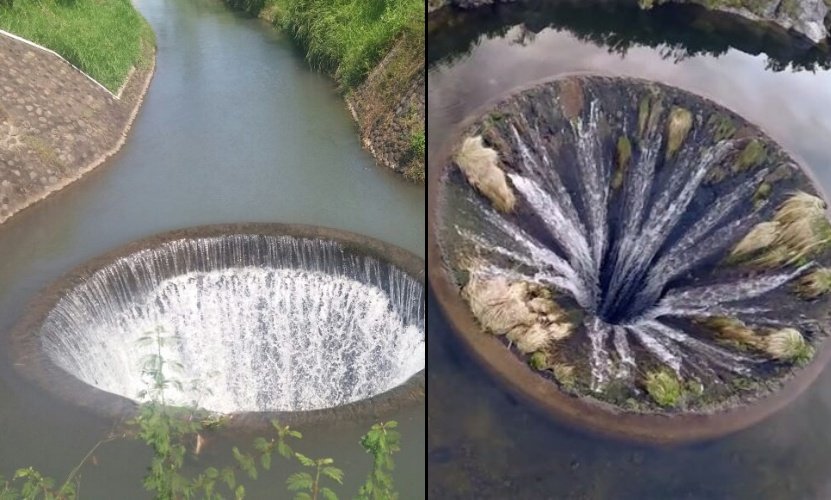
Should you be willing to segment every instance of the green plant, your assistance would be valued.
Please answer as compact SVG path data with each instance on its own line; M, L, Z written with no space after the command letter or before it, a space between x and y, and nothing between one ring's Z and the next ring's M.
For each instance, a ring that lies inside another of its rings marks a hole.
M331 73L345 88L351 88L361 83L389 50L399 36L412 36L423 40L424 15L424 3L417 0L336 0L278 0L281 17L278 23L293 34L307 50L307 58L312 66Z
M327 487L321 485L322 478L328 478L342 485L343 471L333 465L333 459L329 458L312 459L300 453L294 453L297 460L305 467L314 469L314 476L308 472L300 472L290 475L286 482L289 491L296 491L295 500L316 500L321 497L327 500L337 500L337 496L334 491Z
M266 470L270 470L274 453L288 459L295 459L311 472L303 471L290 475L286 482L288 490L295 492L295 500L338 500L335 491L322 483L327 479L342 485L343 471L335 466L332 458L313 459L293 450L287 440L303 438L300 432L275 420L271 422L277 435L269 439L257 437L253 444L258 455L243 453L235 446L232 451L237 467L208 468L191 478L181 473L187 453L187 443L202 430L216 427L223 418L207 415L197 409L197 401L190 408L172 407L167 404L166 392L172 387L181 388L181 383L167 374L180 366L166 360L163 355L164 348L177 340L175 336L164 336L160 328L139 339L140 344L153 347L155 351L144 359L143 370L148 388L139 395L150 400L140 406L139 415L129 423L135 428L134 436L146 443L154 453L143 484L156 500L183 500L195 498L217 500L226 498L218 490L225 486L235 500L245 499L245 487L237 482L237 472L242 471L252 479L258 479L257 462ZM110 436L100 441L89 451L61 484L32 467L18 469L9 481L0 476L0 500L77 500L80 479L79 471L101 445L128 434ZM399 451L399 434L393 430L398 423L392 421L374 425L361 440L361 446L374 457L373 469L358 495L361 500L396 500L398 496L394 489L391 474L393 468L392 453Z
M646 374L645 387L648 394L658 405L666 407L672 407L677 406L680 401L682 394L682 385L676 376L668 371L663 369L656 371L650 372Z
M369 73L384 57L398 40L409 42L402 45L408 53L408 59L423 61L425 13L424 3L418 0L225 0L232 6L254 15L264 15L296 38L305 50L307 59L312 66L332 74L345 89L354 88L363 81Z
M286 442L287 438L293 438L298 439L302 438L302 434L298 431L291 429L290 426L281 426L277 420L272 420L272 425L277 432L277 439L273 438L269 441L264 438L257 438L254 442L254 446L261 454L261 463L263 468L267 470L270 468L271 456L275 450L280 455L285 458L292 458L295 453L291 447Z
M533 369L540 371L548 369L549 367L547 360L547 355L542 351L535 351L530 357L528 363Z
M420 158L424 157L426 150L426 141L424 131L420 131L420 132L413 134L410 139L410 150L413 155Z
M393 479L391 473L394 468L394 463L391 456L399 450L400 434L394 430L397 426L397 422L389 421L385 423L374 424L368 433L361 438L361 445L373 458L373 469L358 494L358 500L396 500L398 496L394 489Z
M36 42L55 51L110 90L116 92L125 81L131 69L136 66L147 66L152 56L152 47L155 43L153 31L129 0L46 0L13 2L9 0L0 0L0 28Z
M752 167L754 167L764 162L767 157L767 152L763 142L757 139L753 139L743 149L736 160L733 166L733 170L736 172L742 172Z
M567 390L573 390L577 382L574 367L570 365L559 363L553 365L552 369L555 378L561 385L561 386Z
M0 500L14 500L18 499L31 500L41 499L46 500L73 500L77 498L77 483L69 480L59 487L55 487L55 480L44 476L38 471L30 466L16 471L11 481L6 481L0 475L0 483L2 487L0 491ZM13 483L20 483L19 490Z
M686 138L693 124L693 115L689 110L678 107L673 107L670 112L667 123L667 149L666 154L667 158L674 156L681 146Z
M824 267L820 267L807 274L798 280L794 287L795 292L802 298L808 300L817 298L831 291L831 268Z
M189 441L202 428L195 401L192 409L168 406L165 394L172 386L182 390L182 382L169 378L166 370L181 370L181 365L167 361L162 354L165 347L179 340L174 336L164 336L162 329L158 328L140 339L138 344L153 347L155 352L144 359L142 373L149 387L138 395L140 399L150 398L140 408L138 417L129 423L137 427L137 437L145 442L153 451L153 457L142 485L159 500L175 500L191 497L200 491L207 500L223 498L215 491L217 482L221 482L234 492L235 499L244 498L244 487L236 484L235 470L229 467L219 470L211 466L191 480L181 473Z
M7 481L0 475L0 500L77 500L80 484L80 470L100 447L108 442L124 436L112 435L97 442L87 453L66 478L58 487L53 478L45 476L32 466L16 470L11 480Z

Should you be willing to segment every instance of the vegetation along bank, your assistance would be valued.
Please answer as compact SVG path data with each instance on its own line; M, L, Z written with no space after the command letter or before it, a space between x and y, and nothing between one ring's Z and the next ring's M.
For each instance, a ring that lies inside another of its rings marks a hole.
M424 180L425 144L424 122L425 78L424 64L425 48L424 32L425 12L423 0L224 0L232 7L263 18L291 35L302 47L311 66L329 74L336 80L359 126L363 144L380 163L419 183Z

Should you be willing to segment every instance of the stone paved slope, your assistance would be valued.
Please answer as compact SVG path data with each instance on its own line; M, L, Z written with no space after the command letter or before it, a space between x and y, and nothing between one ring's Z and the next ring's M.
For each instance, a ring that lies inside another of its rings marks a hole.
M0 34L0 153L0 224L18 211L64 187L101 163L120 148L152 77L153 65L133 71L121 92L120 100L116 98L58 56Z

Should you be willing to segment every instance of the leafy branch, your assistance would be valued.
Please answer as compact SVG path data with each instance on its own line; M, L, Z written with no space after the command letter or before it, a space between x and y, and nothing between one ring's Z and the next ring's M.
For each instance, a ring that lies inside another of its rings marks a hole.
M163 336L160 328L138 340L144 346L152 347L153 352L143 360L142 374L148 387L138 395L148 401L140 405L138 416L129 422L133 433L119 435L113 434L95 444L70 473L61 485L56 486L56 481L32 467L18 469L9 481L0 476L0 500L75 500L79 499L80 471L104 443L130 436L144 441L154 453L142 485L158 500L188 500L194 498L217 500L227 498L219 491L226 488L234 500L243 500L246 494L244 486L237 481L237 473L242 472L255 481L258 477L258 465L264 470L271 470L273 454L301 465L303 469L290 475L286 481L286 488L295 494L295 500L337 500L338 496L332 488L334 482L342 486L344 472L336 467L332 458L311 458L294 450L294 441L303 437L300 432L275 420L271 422L276 434L269 438L259 437L253 441L254 454L241 452L236 446L232 450L236 465L222 468L209 467L192 478L182 474L189 444L196 437L198 444L201 431L222 426L223 419L199 410L195 400L191 408L170 406L166 394L171 388L182 390L182 384L167 373L182 370L182 365L165 360L164 353L166 347L175 347L176 336ZM398 424L394 421L373 425L369 432L361 438L361 446L373 456L373 469L357 496L358 500L397 500L391 474L393 467L392 454L399 451L399 433L393 430ZM195 383L192 388L197 394L201 393Z

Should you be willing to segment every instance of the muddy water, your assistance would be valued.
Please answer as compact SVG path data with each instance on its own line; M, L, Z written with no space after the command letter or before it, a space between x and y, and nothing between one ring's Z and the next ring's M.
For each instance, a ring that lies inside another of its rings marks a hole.
M37 291L79 263L138 238L166 230L202 224L247 221L271 221L322 225L363 233L398 245L424 256L424 190L376 165L359 144L356 128L331 81L309 70L302 56L290 42L264 23L235 15L215 0L136 0L136 4L155 30L158 42L157 72L123 151L86 178L12 218L0 228L0 333L8 330ZM12 369L13 359L3 358L0 364L0 474L10 476L17 467L32 465L55 477L64 477L96 441L108 434L114 423L63 403L20 380ZM96 456L97 465L82 469L82 498L99 499L148 498L140 484L150 453L135 442L115 442L104 447ZM344 423L337 427L304 428L304 441L296 448L311 456L331 456L346 472L343 497L350 498L365 478L371 462L357 442L372 420ZM400 421L403 440L394 477L404 499L424 498L424 405L419 405L389 416ZM231 446L249 447L253 436L225 434L213 438L205 452L189 468L231 464ZM266 478L246 485L250 498L287 498L283 481L294 469L277 462Z
M487 102L518 86L568 73L591 72L659 80L712 98L754 122L803 162L828 193L831 188L831 77L824 54L800 46L781 34L755 29L744 22L710 15L699 9L662 7L650 15L610 2L553 2L480 10L467 15L440 16L431 26L428 129L431 168L455 126ZM826 427L831 418L831 373L827 370L814 385L791 406L761 424L724 439L671 449L658 449L616 442L571 430L529 409L495 384L467 355L454 339L433 298L429 298L429 332L428 458L429 492L437 498L712 499L831 499L831 482L826 469L831 460L831 436Z

